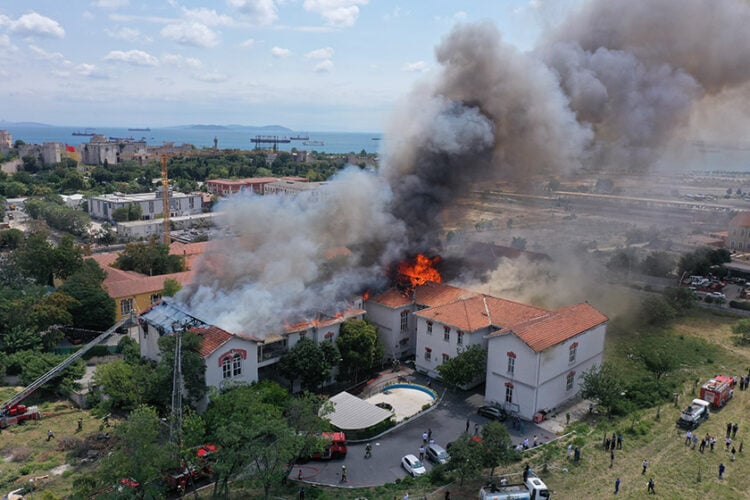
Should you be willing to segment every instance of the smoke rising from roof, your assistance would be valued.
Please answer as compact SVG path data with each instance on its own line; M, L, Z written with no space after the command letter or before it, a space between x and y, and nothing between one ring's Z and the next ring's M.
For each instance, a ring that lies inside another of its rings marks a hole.
M221 204L239 240L216 242L199 266L195 282L178 296L200 315L228 330L260 336L280 329L285 321L294 322L324 311L332 312L365 287L385 286L387 266L416 252L439 251L441 231L440 211L454 203L478 179L528 179L537 174L608 168L641 172L655 162L664 147L694 121L693 112L708 100L718 103L726 96L745 100L750 88L750 6L739 0L635 0L627 2L591 1L528 54L504 42L496 28L488 23L458 25L436 48L436 58L442 67L436 79L418 85L394 115L378 172L346 169L324 187L319 198L308 193L291 198L272 196L237 196ZM332 257L331 252L342 247L349 250Z

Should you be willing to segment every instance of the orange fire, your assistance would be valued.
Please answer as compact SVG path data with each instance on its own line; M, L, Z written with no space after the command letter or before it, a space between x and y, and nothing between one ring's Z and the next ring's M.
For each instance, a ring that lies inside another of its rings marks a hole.
M363 294L362 299L363 297L363 301L367 301L370 297L371 293L370 290L366 290Z
M412 287L423 285L426 281L441 282L442 278L436 266L441 260L441 256L436 256L431 258L421 254L417 254L413 262L400 262L397 269L399 275L409 280Z

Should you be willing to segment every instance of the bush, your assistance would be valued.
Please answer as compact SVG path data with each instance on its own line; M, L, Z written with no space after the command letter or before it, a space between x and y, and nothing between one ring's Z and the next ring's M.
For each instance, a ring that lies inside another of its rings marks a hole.
M750 310L750 302L732 300L732 301L729 302L729 306L733 308L735 308L743 310Z

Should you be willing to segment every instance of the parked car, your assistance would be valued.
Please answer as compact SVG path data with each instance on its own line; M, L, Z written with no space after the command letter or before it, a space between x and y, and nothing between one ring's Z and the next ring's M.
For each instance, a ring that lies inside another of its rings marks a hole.
M416 477L424 475L427 472L423 464L417 457L412 454L408 454L402 458L401 465L412 477Z
M721 299L725 300L726 299L726 295L724 293L715 291L707 294L707 296L711 297L715 299Z
M478 414L487 418L497 420L502 422L507 419L507 415L506 411L502 408L495 406L490 405L486 405L480 407L477 412Z
M426 453L427 457L434 463L439 464L445 464L450 460L450 456L447 452L442 446L435 444L430 444L427 448Z

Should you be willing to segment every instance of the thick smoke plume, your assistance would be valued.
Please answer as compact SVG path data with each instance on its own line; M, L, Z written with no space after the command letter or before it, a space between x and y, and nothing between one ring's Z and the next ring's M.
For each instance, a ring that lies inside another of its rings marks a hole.
M526 54L504 42L495 27L487 23L457 26L436 48L436 58L441 67L435 79L417 86L394 115L378 172L348 169L329 182L317 197L309 194L292 198L249 196L235 197L222 204L238 240L216 241L199 266L195 283L179 295L199 316L232 331L261 336L282 329L285 322L295 322L339 310L352 295L369 287L385 287L387 266L418 251L439 252L442 233L441 212L452 205L476 180L505 179L524 181L537 174L592 170L643 171L657 160L667 143L682 135L708 101L717 106L727 99L746 100L750 86L750 6L739 0L633 0L626 2L599 0L588 3L538 45L538 49Z

